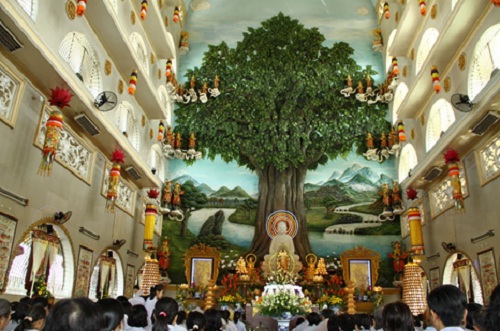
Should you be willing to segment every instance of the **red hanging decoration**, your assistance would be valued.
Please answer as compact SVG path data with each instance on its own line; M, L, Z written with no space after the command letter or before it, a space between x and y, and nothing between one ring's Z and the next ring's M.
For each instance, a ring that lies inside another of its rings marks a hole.
M142 20L145 20L147 14L148 6L148 1L146 0L142 0L141 5L141 12L140 16Z
M157 140L161 142L163 140L164 134L164 125L163 121L160 120L158 134Z
M60 109L52 110L46 123L46 131L44 143L42 150L42 160L39 167L38 174L50 176L59 144L60 134L63 128L63 116L60 110L65 107L69 107L69 103L73 95L68 90L58 87L51 89L51 97L48 101L51 106L55 106Z
M400 75L399 74L399 71L398 62L396 57L393 57L392 60L393 75L396 76Z
M431 75L433 84L433 88L437 95L439 93L441 89L440 82L439 73L437 67L438 66L432 66L431 69Z
M397 125L398 127L398 139L400 143L402 143L406 141L406 136L405 129L404 125L402 121L399 121Z
M76 12L77 16L83 16L85 12L87 3L87 0L78 0L77 4L77 8Z
M389 19L390 18L389 5L386 1L383 6L384 17L387 19Z
M166 66L166 70L165 75L167 79L167 82L170 82L172 77L172 61L171 59L167 59Z
M129 95L134 95L136 91L137 79L138 74L137 70L133 70L133 71L131 74L129 81L128 91Z
M180 19L180 10L179 6L175 6L173 18L173 21L176 23L178 23Z
M406 190L407 198L409 200L415 200L417 197L418 192L413 188L412 189L411 187Z
M500 0L491 0L491 2L494 6L499 7L500 7Z
M452 194L454 201L454 206L456 211L465 211L465 209L461 187L460 176L460 169L458 163L460 160L459 155L457 151L452 149L448 149L444 155L445 162L448 167L448 175L451 181Z
M156 203L156 200L160 194L158 190L154 189L150 189L147 193L148 197L151 200L146 204L145 217L145 225L143 241L143 250L148 251L154 250L156 249L153 244L154 229L158 212L157 211L158 207Z
M426 1L424 0L419 0L420 10L421 15L424 16L425 16L427 11L426 10Z
M106 211L114 212L114 207L117 199L120 174L121 167L120 163L124 163L125 154L122 150L116 149L112 154L111 162L113 162L112 167L109 173L108 182L108 188L106 196Z

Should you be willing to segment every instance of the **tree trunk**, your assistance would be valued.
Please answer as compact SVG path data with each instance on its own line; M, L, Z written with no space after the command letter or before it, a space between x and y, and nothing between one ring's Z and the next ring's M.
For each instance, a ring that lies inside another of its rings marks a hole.
M248 253L254 253L260 260L265 255L269 253L269 248L271 240L266 231L266 222L269 215L273 212L280 210L285 210L294 214L298 223L298 230L297 234L293 240L296 254L300 256L301 260L305 262L305 256L312 252L310 245L308 234L304 201L304 185L307 168L306 166L296 168L290 167L282 171L278 171L272 166L268 166L263 169L256 171L259 177L259 197L258 202L254 237Z

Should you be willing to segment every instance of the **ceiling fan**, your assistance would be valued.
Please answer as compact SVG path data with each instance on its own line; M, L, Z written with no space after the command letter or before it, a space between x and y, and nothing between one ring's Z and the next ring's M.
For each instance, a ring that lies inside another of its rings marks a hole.
M462 112L469 112L473 109L473 105L474 105L470 100L468 96L469 95L459 94L461 93L456 93L451 96L451 102L454 108Z
M108 91L104 91L100 93L99 93L95 99L94 100L94 104L97 109L101 111L107 111L111 110L115 108L117 104L117 96L114 92Z

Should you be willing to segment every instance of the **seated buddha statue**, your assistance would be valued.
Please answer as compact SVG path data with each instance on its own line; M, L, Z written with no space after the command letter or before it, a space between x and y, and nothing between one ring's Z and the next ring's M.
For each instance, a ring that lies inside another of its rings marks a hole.
M287 232L287 227L286 223L282 221L277 224L277 234L272 238L269 250L269 254L264 256L263 270L266 275L283 268L284 270L296 273L302 269L302 264L299 260L298 255L295 255L295 249L292 237Z

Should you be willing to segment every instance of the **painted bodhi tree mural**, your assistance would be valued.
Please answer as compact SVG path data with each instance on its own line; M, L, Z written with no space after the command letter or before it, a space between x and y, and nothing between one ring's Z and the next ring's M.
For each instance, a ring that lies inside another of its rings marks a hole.
M377 105L368 105L343 96L339 92L344 86L344 81L348 74L356 81L364 79L369 72L369 68L364 70L352 59L353 50L347 43L339 42L328 48L322 44L326 38L315 28L306 28L297 21L281 14L261 23L259 28L249 28L234 48L230 48L223 42L215 46L209 46L201 66L187 71L186 76L189 81L193 75L198 82L211 82L217 74L220 79L220 96L203 104L193 103L182 105L175 111L177 126L175 131L185 134L196 132L199 150L203 149L212 160L218 155L226 162L234 161L256 172L259 179L259 191L255 235L249 251L260 257L268 253L270 240L266 232L265 222L269 214L277 210L288 210L296 215L300 229L294 240L296 251L302 259L311 251L307 230L304 196L304 183L307 171L338 157L349 154L354 146L364 146L364 138L367 131L380 132L387 129L386 110Z

